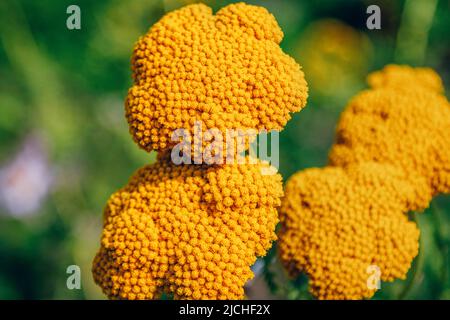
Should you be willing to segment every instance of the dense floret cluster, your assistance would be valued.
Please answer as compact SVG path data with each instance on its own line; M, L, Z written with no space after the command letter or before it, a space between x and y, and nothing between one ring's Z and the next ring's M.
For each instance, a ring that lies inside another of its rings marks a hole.
M431 187L434 194L450 192L450 105L446 97L426 88L420 85L421 81L428 83L441 83L431 70L417 71L417 75L424 73L429 76L410 83L416 83L407 88L396 88L397 80L407 76L401 72L397 74L389 69L385 73L377 72L368 79L384 78L387 84L393 83L393 87L389 86L364 91L353 98L342 115L337 128L337 139L330 152L330 164L342 166L367 161L374 161L391 164L402 167L406 172L415 172L427 178L429 182L423 186L424 190ZM413 69L406 74L411 76L415 74Z
M250 268L258 256L264 255L276 238L275 227L278 221L277 207L282 193L281 177L277 175L262 175L261 170L266 164L240 164L222 166L192 165L176 166L163 157L154 164L143 167L132 176L128 185L111 196L105 209L104 218L104 229L101 242L101 248L95 260L94 277L110 298L135 299L152 299L160 297L162 293L171 294L178 299L242 299L244 294L243 286L253 275Z
M376 266L380 269L382 281L391 281L396 278L405 278L411 262L418 252L419 231L414 223L409 221L404 212L417 207L411 207L418 192L405 179L404 173L393 167L374 163L352 165L345 169L337 167L314 168L299 172L290 178L285 191L285 200L281 208L283 228L278 244L281 259L293 276L302 271L307 273L310 279L310 292L319 299L358 299L372 296L376 289L367 285L368 275L367 271L370 266Z
M369 82L374 88L363 92L353 98L344 112L338 125L336 142L330 153L330 166L319 169L309 169L298 173L289 179L284 200L280 211L282 224L279 245L281 260L292 275L303 271L310 277L310 292L319 299L359 299L372 297L376 289L368 285L368 268L372 266L379 268L381 280L388 281L404 278L418 250L419 231L414 222L409 221L407 212L425 209L435 194L450 192L450 141L448 137L450 130L450 107L446 98L438 93L442 88L441 80L432 70L395 66L389 66L382 71L376 72L369 76ZM408 81L408 88L398 86L403 81Z
M157 162L137 170L126 186L112 195L105 208L101 247L94 260L92 270L95 281L110 299L156 299L165 294L178 299L244 299L244 284L254 276L250 268L258 256L264 256L276 238L275 229L278 219L277 208L280 204L283 193L281 176L269 164L247 157L241 162L214 164L177 164L172 161L172 150L179 141L171 141L173 132L183 128L190 134L189 139L200 130L216 129L224 137L229 129L246 130L281 130L288 120L291 112L299 111L306 104L307 86L299 65L291 58L282 52L279 45L283 35L274 17L263 8L240 3L229 5L213 15L210 8L202 4L188 6L168 14L157 23L137 42L132 59L134 85L129 91L125 107L131 134L140 147L148 151L158 150ZM197 156L195 144L192 156ZM231 153L244 150L237 147ZM201 153L205 144L200 141ZM229 148L223 155L229 156Z
M375 88L389 87L395 89L402 89L407 88L412 89L416 87L420 87L424 89L438 93L444 93L444 87L441 79L437 73L431 68L415 68L405 65L387 65L382 70L371 73L368 77L367 81L370 87Z
M179 142L172 140L172 134L176 129L183 128L193 137L196 122L200 122L201 130L217 129L221 132L232 129L281 130L290 118L290 113L299 111L306 105L307 85L300 67L294 60L283 52L278 44L282 41L283 34L274 17L265 8L239 3L224 7L214 15L209 7L202 4L190 5L166 15L149 30L136 44L132 59L134 85L129 91L126 103L126 114L131 134L140 147L148 151L169 149Z

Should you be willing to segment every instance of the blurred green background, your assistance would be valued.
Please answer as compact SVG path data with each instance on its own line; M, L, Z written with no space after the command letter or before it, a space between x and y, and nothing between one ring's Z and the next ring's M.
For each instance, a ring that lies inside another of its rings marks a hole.
M91 1L8 0L0 2L0 299L100 299L105 298L93 282L90 270L91 262L99 244L102 210L110 194L126 183L130 175L139 167L154 160L155 156L138 149L129 135L123 108L124 97L131 82L129 61L134 41L166 12L195 1L169 0ZM280 171L285 180L297 170L326 164L328 150L333 141L334 127L341 112L349 98L364 87L366 74L389 63L403 63L415 66L431 66L443 77L447 90L450 79L450 50L448 32L450 28L450 1L436 0L380 1L351 1L335 0L315 1L270 0L247 2L264 6L274 14L286 35L281 46L303 66L310 86L310 97L306 109L295 115L281 135ZM424 213L418 216L422 236L420 254L414 263L407 280L383 285L375 299L450 299L450 196L439 196ZM291 281L285 278L274 258L275 250L254 266L257 277L248 284L248 298L272 298L309 299L306 289L306 279ZM382 30L367 30L366 25L366 9L372 3L381 7ZM76 3L81 9L81 30L67 30L66 25L66 7ZM69 290L66 285L66 267L77 264L81 268L82 282L80 290ZM216 10L232 1L205 1Z

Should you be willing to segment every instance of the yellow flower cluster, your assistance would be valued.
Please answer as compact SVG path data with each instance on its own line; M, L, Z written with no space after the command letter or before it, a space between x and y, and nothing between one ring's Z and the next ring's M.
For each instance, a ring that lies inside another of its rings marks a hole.
M295 60L284 53L279 46L283 34L274 17L264 8L240 3L226 6L213 15L211 8L203 4L189 5L166 15L149 30L135 45L132 61L134 84L130 89L126 101L126 114L131 134L138 145L145 150L166 150L174 147L179 141L172 141L173 130L183 128L193 136L195 122L200 121L202 130L217 129L221 132L231 129L281 130L290 118L290 113L299 111L305 106L307 97L307 85L300 67Z
M135 173L126 186L111 196L104 211L104 223L100 249L94 260L92 270L95 281L110 299L156 299L167 293L177 299L242 299L244 295L244 283L254 276L250 268L258 256L263 256L276 238L275 229L278 219L277 207L281 204L282 180L280 174L269 174L274 168L256 159L245 158L244 163L206 165L188 164L176 165L171 160L171 133L177 129L189 129L191 136L197 128L194 123L201 121L203 131L216 128L224 135L228 129L282 129L289 117L289 113L300 110L305 104L308 89L302 72L294 60L283 53L278 45L283 35L273 16L263 8L238 3L227 6L214 16L206 5L191 5L168 14L152 27L137 43L132 58L134 85L129 91L126 104L126 114L132 135L143 149L159 151L157 162L142 168Z
M278 220L277 208L282 192L281 175L261 175L261 168L269 166L263 163L242 165L209 166L205 165L175 165L165 156L161 156L155 164L146 166L136 172L125 187L111 196L104 211L104 229L101 242L101 248L94 261L94 278L109 298L130 299L154 299L160 297L162 293L173 294L176 299L242 299L244 295L243 284L253 276L250 266L269 249L276 236L274 231Z
M404 212L411 209L410 204L417 192L410 183L404 182L404 173L396 168L374 163L365 163L350 166L345 169L338 167L331 167L307 169L292 176L286 185L285 196L281 209L282 228L279 242L280 258L292 275L302 272L308 273L311 294L320 299L358 299L372 296L376 288L368 285L369 274L367 269L374 265L380 269L382 281L391 281L396 278L404 278L412 260L417 255L419 231L414 223L409 221Z
M433 194L450 192L450 105L446 97L435 91L442 91L442 83L439 77L433 71L426 69L413 69L409 67L400 67L388 66L385 70L369 75L369 82L377 88L362 92L353 98L342 115L337 128L337 140L330 152L330 164L339 166L366 161L374 161L393 164L401 167L408 172L415 172L427 178L429 182L422 187L426 193L431 186ZM397 87L401 79L405 80L403 88Z
M388 87L398 89L420 87L438 93L443 93L444 89L442 81L438 74L432 68L415 68L405 65L387 65L382 70L371 73L368 77L368 83L373 88L377 88Z
M377 287L370 285L370 267L379 268L381 281L389 281L405 277L413 258L417 255L419 231L415 224L408 220L407 212L426 208L435 194L450 191L450 108L448 100L437 92L442 91L442 84L438 76L431 70L389 65L383 70L369 75L369 83L375 88L364 91L353 98L343 113L337 128L337 139L330 153L330 166L299 172L288 181L280 213L282 227L279 236L280 259L292 275L304 271L310 278L310 292L319 299L359 299L372 297Z

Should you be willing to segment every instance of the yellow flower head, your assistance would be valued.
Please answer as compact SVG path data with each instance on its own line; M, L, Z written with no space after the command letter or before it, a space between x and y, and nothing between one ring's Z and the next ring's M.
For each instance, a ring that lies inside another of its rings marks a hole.
M382 70L371 73L368 77L368 83L373 88L380 88L384 87L397 88L411 88L418 87L439 93L443 93L444 89L442 81L438 74L430 68L415 68L405 65L387 65Z
M407 175L401 170L389 165L372 163L350 165L346 168L335 167L315 168L299 172L290 178L286 186L284 199L280 211L281 227L278 244L281 260L293 276L304 271L309 277L310 292L319 299L353 299L370 298L376 289L370 281L370 268L379 268L380 280L387 281L405 277L412 261L418 252L419 231L415 224L407 219L406 212L417 209L416 198L420 192L414 183L409 182L412 178L420 186L422 177ZM423 202L429 202L432 196L421 195Z
M94 279L108 297L116 299L156 299L163 293L172 294L177 299L241 299L244 295L243 285L253 276L250 266L269 249L276 236L274 231L278 220L277 210L282 192L281 175L261 175L261 169L269 166L263 163L215 166L197 165L175 165L171 162L168 153L160 156L155 164L146 166L137 171L126 186L111 196L104 212L104 226L100 249L94 261L93 270Z
M427 178L427 182L423 187L426 193L431 186L434 194L450 192L450 105L445 97L430 91L417 88L413 90L393 87L386 87L364 91L353 98L342 115L337 128L337 136L336 141L330 152L330 163L334 165L343 166L348 164L369 161L388 163L401 167L407 172L414 172Z
M408 220L407 213L412 210L421 210L426 207L437 192L449 193L450 189L450 106L446 98L438 93L443 91L439 77L431 70L388 65L383 71L376 72L369 76L369 82L373 89L364 91L353 98L342 115L337 128L337 137L330 153L330 166L320 169L310 169L296 174L287 183L285 197L280 211L282 224L279 246L281 259L291 274L306 272L310 278L310 292L319 299L353 299L370 298L377 289L372 280L374 268L379 271L380 280L387 281L405 277L412 260L418 252L419 231L415 224Z
M282 39L283 34L274 17L265 8L239 3L226 6L213 15L211 8L202 4L190 5L167 14L148 31L135 45L132 61L134 84L129 90L126 102L126 114L131 134L140 147L146 150L168 150L178 143L171 140L173 130L184 128L194 135L194 125L197 121L201 122L202 131L216 128L223 133L228 129L281 130L290 118L290 113L299 111L305 106L307 95L307 85L300 67L294 60L282 51L279 45Z

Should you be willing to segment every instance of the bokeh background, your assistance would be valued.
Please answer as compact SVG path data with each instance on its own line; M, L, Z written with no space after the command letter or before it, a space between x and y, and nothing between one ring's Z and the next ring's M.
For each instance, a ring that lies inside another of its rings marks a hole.
M91 277L91 262L99 244L102 210L110 194L126 183L130 175L139 167L154 160L155 156L137 148L129 135L123 108L123 101L131 81L129 63L134 41L166 12L195 1L167 0L49 1L8 0L0 2L0 299L104 299ZM286 36L281 46L303 66L310 86L310 97L306 109L295 115L281 135L280 171L285 180L298 169L326 165L328 150L333 141L334 128L340 114L349 98L364 87L366 74L391 62L432 67L443 77L447 90L450 79L450 0L362 1L327 0L319 1L269 0L247 2L264 6L275 15ZM421 233L421 249L406 280L382 285L375 299L450 299L450 196L441 196L434 199L429 209L418 217ZM267 257L258 261L254 268L257 275L247 286L248 298L309 299L306 278L287 280L274 258L275 247ZM382 15L382 30L366 29L366 7L371 4L380 5ZM81 7L81 30L67 30L66 25L66 9L71 3ZM81 267L82 281L81 290L68 290L66 284L68 265L77 265ZM232 1L205 1L216 10Z

